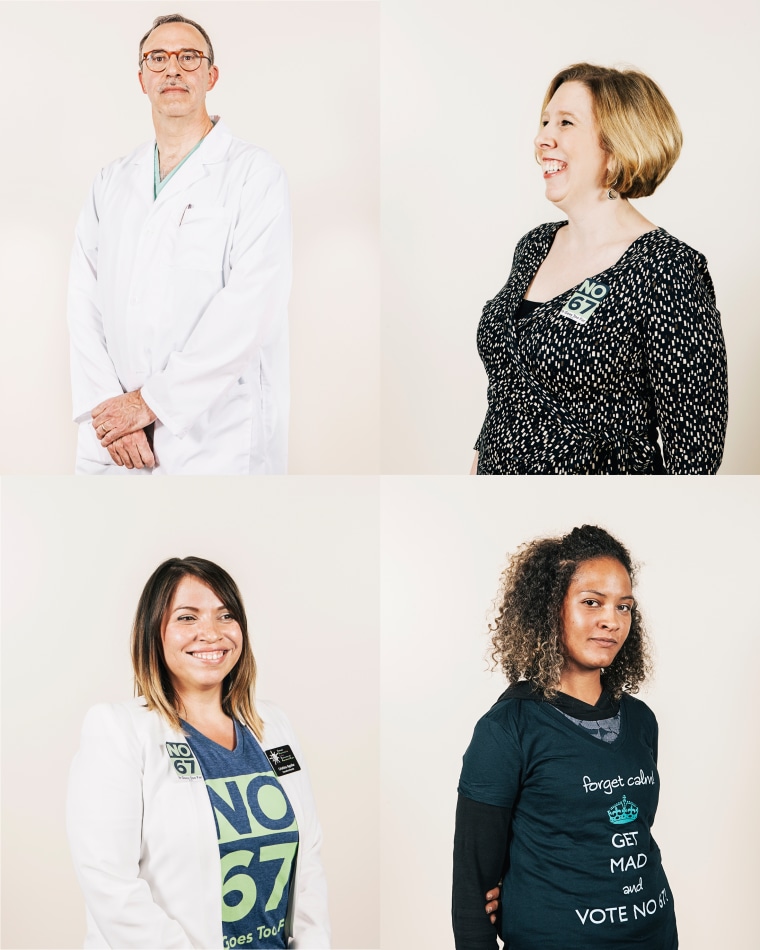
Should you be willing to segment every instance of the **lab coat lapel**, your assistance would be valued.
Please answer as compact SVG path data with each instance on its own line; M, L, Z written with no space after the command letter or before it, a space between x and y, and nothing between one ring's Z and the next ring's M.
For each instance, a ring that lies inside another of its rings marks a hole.
M153 197L153 151L155 142L151 141L139 147L128 161L132 169L132 189L125 197L134 211L136 204L144 211L145 219L150 213L154 204Z
M208 172L205 166L210 165L222 160L227 148L230 133L220 120L208 134L197 149L177 171L162 189L155 201L157 207L186 190L196 182L206 177Z

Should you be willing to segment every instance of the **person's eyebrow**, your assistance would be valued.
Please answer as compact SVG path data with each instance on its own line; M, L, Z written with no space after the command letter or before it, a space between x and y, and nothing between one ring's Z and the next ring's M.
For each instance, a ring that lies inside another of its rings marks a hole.
M599 591L589 589L578 592L582 594L589 593L595 594L598 596L605 597L609 595ZM634 597L631 595L624 595L618 599L625 600L629 600L634 601Z

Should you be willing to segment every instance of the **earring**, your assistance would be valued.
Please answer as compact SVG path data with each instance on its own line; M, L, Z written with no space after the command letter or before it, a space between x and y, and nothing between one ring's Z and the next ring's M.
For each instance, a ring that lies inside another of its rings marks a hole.
M614 200L618 198L619 196L617 192L613 189L612 188L608 190L607 196L609 200Z

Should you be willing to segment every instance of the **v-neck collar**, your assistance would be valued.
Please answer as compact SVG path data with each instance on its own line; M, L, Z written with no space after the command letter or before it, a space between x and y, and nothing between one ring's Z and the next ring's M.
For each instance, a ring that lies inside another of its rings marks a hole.
M233 723L235 736L235 749L230 749L205 735L189 723L184 720L180 720L183 730L188 730L196 737L210 744L230 756L235 756L239 754L243 744L243 737L238 722L233 719Z
M611 750L616 750L624 744L627 733L627 715L625 703L621 702L619 711L620 715L620 729L618 734L612 741L601 741L584 727L574 722L564 714L562 709L555 707L556 712L551 711L549 702L545 704L542 713L549 718L554 725L575 736L579 736L585 741L592 743L595 748L601 748Z
M537 304L531 316L541 309L555 305L562 299L572 294L587 280L597 283L603 280L607 275L612 273L628 262L629 256L639 251L639 243L656 234L665 233L663 228L658 226L641 235L632 241L618 259L611 265L595 274L588 275L579 282L545 301L528 301ZM552 232L547 229L542 242L543 252L540 258L536 260L535 269L528 276L520 296L520 300L524 299L529 286L548 254L560 229L568 224L568 221L552 222L554 226Z

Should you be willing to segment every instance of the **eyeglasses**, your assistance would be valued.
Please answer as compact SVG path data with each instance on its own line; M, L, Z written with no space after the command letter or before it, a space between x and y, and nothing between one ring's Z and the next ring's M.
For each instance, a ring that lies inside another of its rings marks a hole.
M196 70L200 65L203 58L208 59L210 64L210 58L197 50L186 49L176 51L154 50L143 54L142 62L153 72L163 72L168 66L172 56L176 56L179 67L186 72Z

